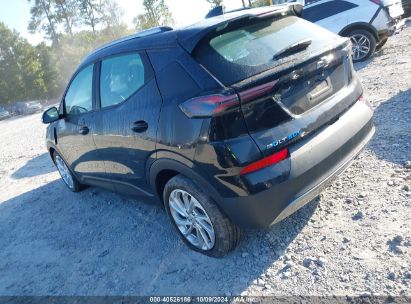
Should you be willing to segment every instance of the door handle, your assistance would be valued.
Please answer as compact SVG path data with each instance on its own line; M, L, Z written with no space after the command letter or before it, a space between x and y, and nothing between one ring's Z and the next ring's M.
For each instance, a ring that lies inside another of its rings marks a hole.
M133 123L132 131L139 133L146 131L148 129L148 125L147 122L143 121L137 121Z
M85 135L89 133L89 128L86 126L82 126L81 128L80 126L79 132L80 134Z

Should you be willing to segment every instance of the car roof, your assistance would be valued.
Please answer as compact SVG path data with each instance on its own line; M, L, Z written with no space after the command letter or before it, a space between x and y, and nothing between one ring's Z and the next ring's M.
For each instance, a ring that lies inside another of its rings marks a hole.
M217 27L231 21L237 20L243 18L249 18L263 16L272 13L287 11L296 4L289 4L277 5L241 10L205 19L192 25L178 29L172 29L168 27L160 27L137 33L133 35L121 38L105 45L95 50L84 58L79 68L80 69L86 65L106 57L125 52L148 49L176 47L178 43L191 53L194 48L201 39L203 37Z

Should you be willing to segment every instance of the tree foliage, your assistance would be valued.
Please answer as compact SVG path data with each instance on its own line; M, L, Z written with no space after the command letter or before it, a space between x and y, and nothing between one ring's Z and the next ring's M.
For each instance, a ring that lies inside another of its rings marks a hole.
M4 103L12 99L23 99L27 97L44 96L47 90L43 76L44 74L41 63L37 56L36 48L32 46L15 31L11 31L5 24L0 22L0 90L1 94L0 99L0 103Z
M73 34L74 28L77 24L79 20L79 16L77 14L77 4L76 0L55 0L55 14L57 23L63 23L66 34L67 33L72 36Z
M98 26L101 23L102 19L102 12L103 14L102 4L100 0L78 0L78 4L80 11L80 16L82 23L86 25L91 27L93 33L95 33Z
M57 22L57 16L54 9L52 0L33 0L32 6L30 10L31 18L29 23L28 30L32 33L38 32L42 32L45 34L45 38L51 40L54 44L58 43L59 35L58 27Z
M158 26L170 26L174 25L174 20L170 11L168 7L163 0L143 0L144 13L139 15L135 17L133 21L137 30L143 30Z

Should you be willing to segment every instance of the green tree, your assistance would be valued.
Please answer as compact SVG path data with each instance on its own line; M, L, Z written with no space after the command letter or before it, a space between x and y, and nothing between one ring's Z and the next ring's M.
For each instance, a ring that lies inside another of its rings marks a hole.
M36 49L28 43L26 39L21 38L17 32L9 29L4 23L0 22L0 86L1 98L0 103L24 99L41 98L46 95L47 89L43 77L43 72L41 64L37 57Z
M102 2L99 0L78 0L80 11L80 16L82 23L83 24L91 27L93 33L95 34L97 29L97 26L101 23L102 19Z
M65 32L71 35L72 37L74 28L75 27L77 23L79 18L78 13L78 4L76 0L54 0L54 2L56 18L57 23L63 23L64 25Z
M55 53L55 48L48 46L43 42L35 47L36 55L38 59L41 66L43 76L42 76L46 89L45 93L45 97L50 99L55 98L61 95L64 89L64 81L62 78L62 74L59 68L59 59L56 52Z
M101 33L104 37L115 39L127 34L132 33L128 29L126 24L121 20L123 20L124 12L118 5L116 1L110 0L105 0L103 4L103 12L102 21L104 28Z
M133 21L137 30L142 30L147 29L158 26L163 26L167 25L170 26L174 25L174 20L170 11L168 7L163 0L144 0L143 2L144 10L144 14L141 14L135 17Z
M45 32L46 38L51 40L54 44L58 44L59 36L57 17L56 13L54 9L54 2L51 0L28 0L32 5L30 9L31 18L29 22L28 28L29 32L33 33L38 32Z

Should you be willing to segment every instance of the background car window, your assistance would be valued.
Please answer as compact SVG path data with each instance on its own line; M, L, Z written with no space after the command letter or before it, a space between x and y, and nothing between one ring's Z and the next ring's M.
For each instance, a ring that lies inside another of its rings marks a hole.
M314 22L321 20L340 13L354 8L358 6L358 5L345 1L330 1L325 3L319 4L308 8L304 8L303 13L303 18L309 21Z
M101 107L103 108L120 103L128 98L144 85L145 74L144 65L141 56L137 52L132 54L123 55L104 60L102 61L100 83L100 87Z
M71 83L64 100L65 106L65 112L70 115L71 114L78 114L87 112L92 110L92 89L93 69L93 65L90 65L79 72Z

